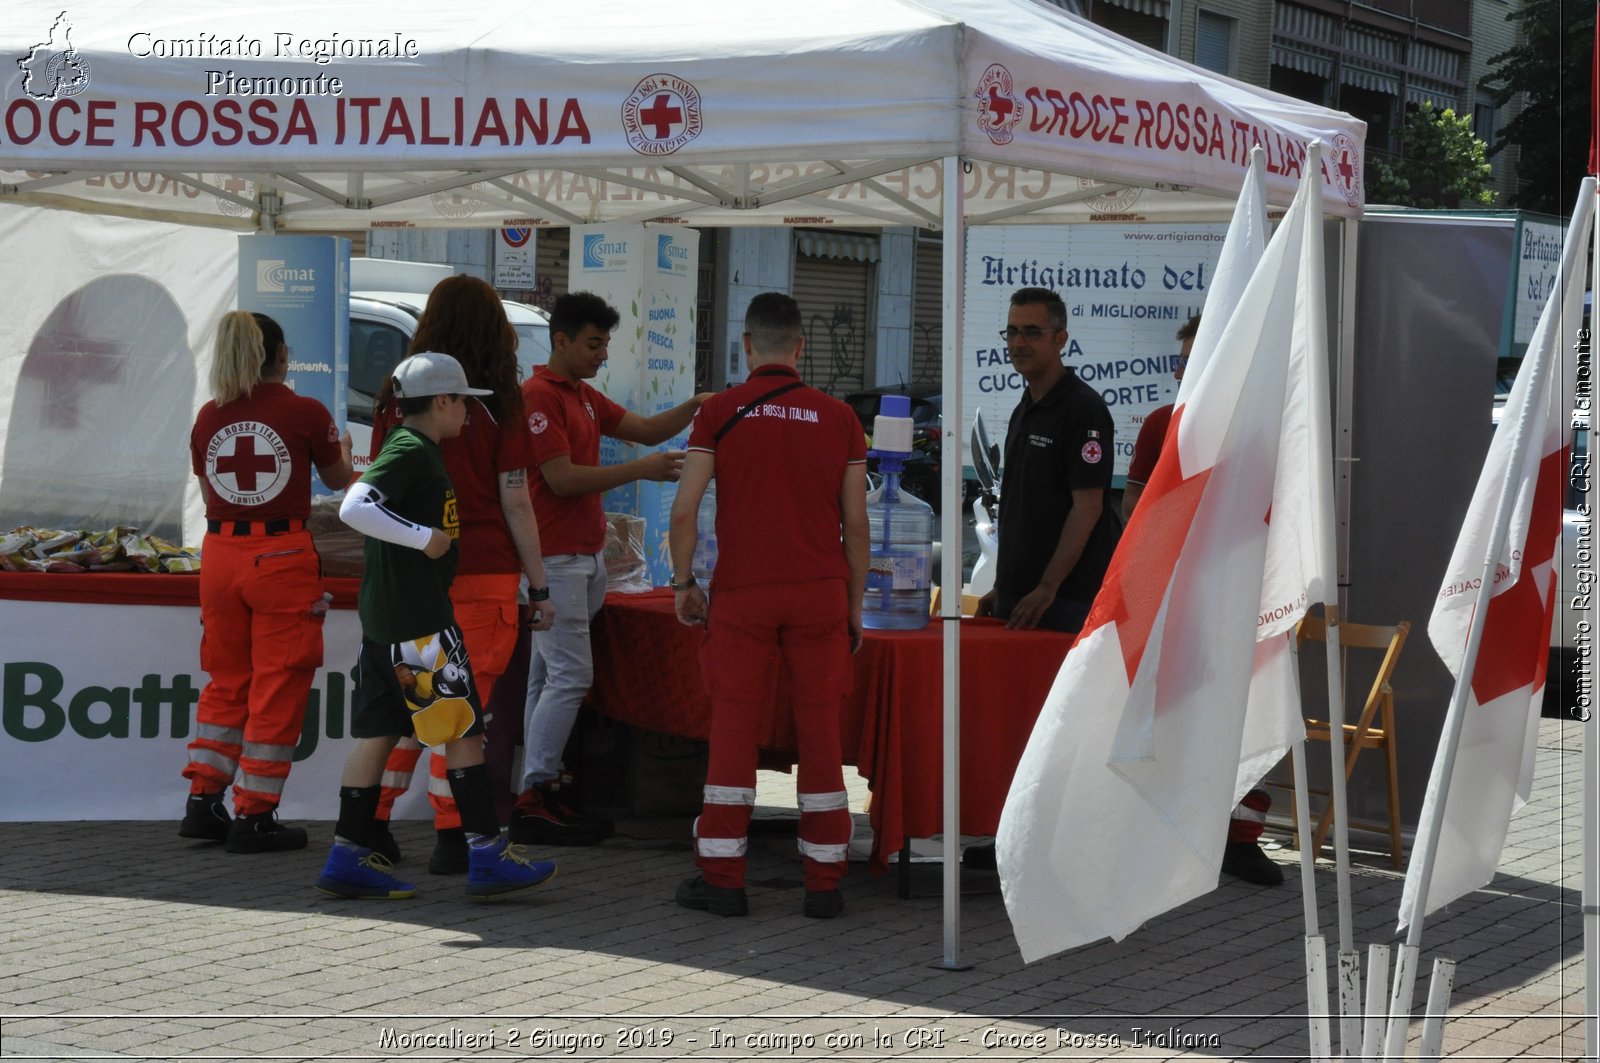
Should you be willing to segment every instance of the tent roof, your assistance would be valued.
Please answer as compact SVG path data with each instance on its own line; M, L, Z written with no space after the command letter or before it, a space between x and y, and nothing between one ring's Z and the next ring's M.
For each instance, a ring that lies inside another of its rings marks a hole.
M1224 215L1240 185L1252 144L1265 147L1270 201L1291 199L1308 142L1320 137L1325 148L1324 207L1332 215L1360 214L1364 125L1349 116L1243 84L1172 59L1033 0L777 0L743 7L714 0L586 0L581 13L545 19L525 4L442 5L393 0L375 20L373 5L339 2L227 8L198 0L102 0L72 6L13 0L0 33L0 53L9 57L0 127L0 200L248 228L306 231L388 225L458 227L657 220L699 225L760 224L939 225L941 158L969 159L967 222L1174 219Z

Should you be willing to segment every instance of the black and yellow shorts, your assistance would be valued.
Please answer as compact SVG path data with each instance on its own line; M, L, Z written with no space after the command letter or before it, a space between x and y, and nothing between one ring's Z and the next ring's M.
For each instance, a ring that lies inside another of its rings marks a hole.
M386 645L363 638L359 663L360 688L350 726L354 738L413 736L424 745L436 746L458 738L484 733L483 712L460 630L454 624L436 634Z

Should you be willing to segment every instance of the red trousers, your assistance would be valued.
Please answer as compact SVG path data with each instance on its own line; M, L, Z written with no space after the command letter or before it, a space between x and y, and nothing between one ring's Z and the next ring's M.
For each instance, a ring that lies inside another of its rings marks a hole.
M756 727L775 679L786 684L791 693L798 750L797 796L800 813L798 845L803 858L806 889L833 890L845 872L852 822L842 778L839 718L851 681L845 583L836 579L716 590L700 661L712 704L709 760L702 812L694 826L696 859L707 884L737 889L744 886L748 829L755 798L757 759Z
M1236 807L1230 819L1227 839L1227 843L1257 843L1264 831L1266 812L1270 810L1271 798L1267 792L1258 788L1248 791Z
M210 676L198 702L196 736L188 746L190 761L183 771L194 793L219 792L234 783L234 808L239 815L261 814L277 807L299 738L315 671L323 662L323 616L312 613L323 594L320 563L309 532L300 531L274 536L206 535L200 579L202 634L200 665Z
M450 595L457 625L462 633L481 704L487 711L495 682L503 674L516 647L519 631L517 592L521 575L496 573L457 576L451 585ZM389 820L395 800L411 786L422 747L413 738L405 738L391 752L384 769L377 819ZM441 749L429 758L428 794L437 830L459 828L462 822L446 777L444 756ZM489 729L490 736L504 731Z

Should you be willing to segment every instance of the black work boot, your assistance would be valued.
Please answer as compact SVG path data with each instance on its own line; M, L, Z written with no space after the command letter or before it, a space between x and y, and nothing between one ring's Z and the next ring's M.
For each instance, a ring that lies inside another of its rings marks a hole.
M237 817L233 821L226 840L225 850L231 853L259 853L298 850L307 847L307 834L304 829L281 824L277 818L277 810L273 809L267 812Z
M209 841L224 841L228 838L232 821L223 799L223 794L219 792L207 794L191 794L186 802L185 814L178 831L179 837Z
M430 858L428 869L431 874L440 875L456 875L467 874L469 869L469 848L464 829L459 828L437 830L436 845Z
M1264 886L1275 886L1284 882L1284 875L1281 867L1267 856L1256 842L1230 842L1225 844L1225 850L1221 867L1222 872L1252 884Z
M687 908L706 911L713 915L735 917L748 915L748 902L746 892L743 888L719 887L706 883L703 877L697 875L680 883L676 890L675 899L678 904Z

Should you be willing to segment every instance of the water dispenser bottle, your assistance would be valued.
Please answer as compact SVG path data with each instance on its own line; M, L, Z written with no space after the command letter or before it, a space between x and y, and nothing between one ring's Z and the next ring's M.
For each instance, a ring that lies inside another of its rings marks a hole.
M715 479L708 483L697 512L697 534L691 569L693 575L703 589L709 588L718 553L715 522L716 510Z
M912 423L908 396L885 395L874 425L872 456L878 458L882 483L866 496L870 535L869 569L863 606L863 624L866 628L912 630L923 628L930 620L934 515L931 506L900 488L900 472L911 451Z

